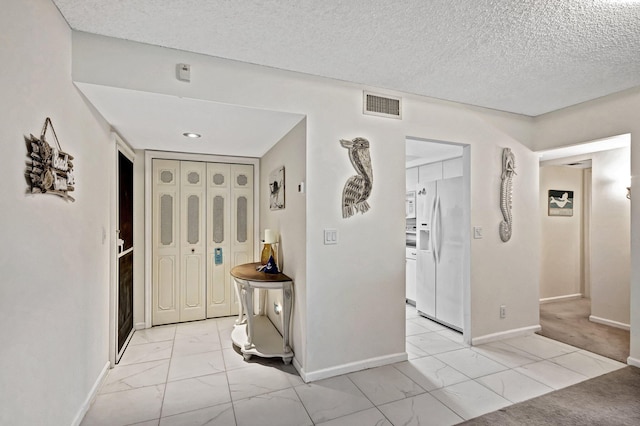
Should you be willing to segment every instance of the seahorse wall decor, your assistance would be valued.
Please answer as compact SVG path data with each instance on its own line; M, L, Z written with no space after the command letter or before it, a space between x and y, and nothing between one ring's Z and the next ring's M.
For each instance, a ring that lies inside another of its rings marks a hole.
M340 143L343 147L348 149L349 157L353 166L358 174L354 176L349 177L343 189L342 202L342 215L344 219L352 216L357 212L364 213L371 208L367 201L371 193L373 181L372 168L369 147L369 141L363 137L358 137L352 140L340 140Z
M512 207L512 180L515 173L515 157L510 148L504 148L502 155L502 168L500 196L500 207L504 220L500 223L499 232L502 241L506 242L510 240L512 233L512 215L511 211Z

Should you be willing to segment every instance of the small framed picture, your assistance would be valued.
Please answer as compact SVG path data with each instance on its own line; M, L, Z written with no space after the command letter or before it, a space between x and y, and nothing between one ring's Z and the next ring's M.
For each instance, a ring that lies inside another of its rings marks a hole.
M548 216L573 216L574 195L573 191L563 190L548 190Z
M284 165L272 171L269 175L269 187L270 195L269 193L270 207L271 210L279 210L285 208L285 176Z

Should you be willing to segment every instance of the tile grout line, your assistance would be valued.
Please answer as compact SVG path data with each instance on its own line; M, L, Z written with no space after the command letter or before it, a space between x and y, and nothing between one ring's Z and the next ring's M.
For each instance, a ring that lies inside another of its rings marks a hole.
M238 422L236 412L236 407L233 399L232 394L229 377L228 373L227 362L224 355L220 325L220 321L216 319L216 326L219 342L220 340L221 353L223 361L225 377L227 382L227 386L229 394L229 398L234 418L234 422L237 426ZM231 342L232 348L233 351L233 342ZM235 321L233 326L235 328Z
M480 348L484 345L474 347L466 344L461 344L461 347L442 352L431 354L427 353L406 361L407 362L430 358L441 362L464 377L467 377L467 382L472 381L478 384L491 393L496 395L512 405L522 401L515 402L491 389L486 385L478 380L498 373L511 372L521 375L532 381L552 389L544 394L568 387L564 386L558 389L516 370L518 368L525 368L530 365L543 362L547 362L557 367L585 378L579 382L583 382L607 373L608 371L600 373L595 376L586 375L570 367L566 367L554 361L561 357L574 354L581 354L585 357L598 361L598 358L590 357L591 352L565 344L573 350L552 356L541 357L529 350L523 349L515 344L509 343L507 339L502 342L508 347L504 349L507 355L510 354L509 348L513 348L513 355L527 360L526 364L517 365L512 367L504 362L474 350L476 348ZM446 355L464 349L471 349L475 355L493 362L505 368L504 370L485 374L474 378L472 378L457 369L442 359L438 358L439 355L446 359ZM395 363L390 365L403 376L409 379L419 389L424 390L419 394L405 397L379 405L374 404L370 398L348 374L344 374L347 378L372 406L337 418L345 417L359 413L375 407L380 414L386 419L390 421L384 413L380 410L380 406L417 397L426 393L432 396L451 411L457 415L464 419L458 412L435 396L433 393L454 385L440 387L431 391L426 390L405 373L395 366L400 363ZM219 318L211 322L216 328L216 332L220 346L220 353L227 383L227 388L234 418L236 425L238 420L236 416L235 408L235 404L231 395L231 390L229 378L229 371L226 358L224 357L222 341L222 332L221 328L222 322ZM176 325L173 331L173 338L167 341L171 341L171 348L168 363L167 370L164 381L164 387L160 410L160 416L157 423L160 424L164 410L164 406L170 372L176 349L176 345L178 327ZM298 399L313 424L315 424L309 413L309 410L300 397L297 388L307 384L294 385L291 381L288 381L289 386L286 388L293 388ZM427 330L424 334L428 334L435 333L455 343L460 344L446 335L439 334L443 330ZM527 341L530 343L535 341L548 342L552 344L556 341L542 336L538 336L533 340ZM160 360L151 360L127 364L123 367L128 366L141 365L146 363L162 361ZM215 406L225 404L220 403L176 414L181 414ZM614 371L623 367L616 364L611 367L618 367ZM420 352L426 352L413 344ZM284 374L288 374L285 370L278 368ZM535 396L524 400L526 401L537 397ZM405 321L409 321L414 318L406 318ZM538 361L533 360L529 357L535 357ZM265 394L273 393L278 391L270 391ZM204 374L196 377L201 377L209 374ZM412 336L405 336L405 342L408 337ZM148 342L154 344L159 342ZM136 346L134 345L127 345L130 347ZM101 388L105 387L103 382ZM537 347L532 347L535 351ZM179 380L186 380L191 378L189 378ZM412 343L406 342L407 345ZM154 419L149 421L156 421Z
M396 402L415 398L422 395L427 394L431 395L429 391L425 389L412 379L403 372L396 368L395 363L390 365L394 370L398 372L404 376L421 389L424 391L418 394L407 397L402 398L394 401L390 401L379 405L374 404L373 401L371 401L376 409L387 421L393 425L393 423L384 413L380 408L381 405L390 404ZM351 380L358 389L364 394L363 390L359 388L357 384Z
M547 358L539 356L519 347L505 341L502 342L515 349L540 359L540 360L531 362L514 367L510 367L503 364L496 360L493 360L507 367L515 373L519 374L544 386L551 389L548 393L563 389L568 386L558 389L535 378L516 370L516 368L520 368L534 364L547 361L557 366L566 370L583 376L585 379L577 383L579 383L592 378L570 368L563 366L553 361L553 359L567 355L579 352L581 348L575 348L578 350ZM545 341L551 340L551 343L556 342L550 339L540 335ZM493 373L478 377L479 378L488 376L496 373ZM526 399L529 400L535 398L535 397ZM484 386L482 382L478 383ZM486 357L492 359L492 358L485 356Z
M473 346L469 345L465 345L465 348L455 349L457 350L448 351L436 354L429 355L426 357L420 357L415 359L418 359L432 357L448 366L450 368L468 378L467 382L472 381L476 383L484 388L493 394L509 402L511 406L517 402L512 401L504 396L499 394L492 389L491 389L478 380L480 378L506 371L513 371L539 383L553 390L549 391L551 392L555 391L555 389L530 377L518 372L513 368L499 361L475 351L477 355L487 359L496 363L506 368L507 369L501 371L487 374L474 378L470 377L457 369L445 361L435 356L438 355L445 354L459 350L466 349L473 350ZM430 391L425 391L441 403L450 410L460 417L466 421L467 419L443 401L439 399L436 395L433 395L433 392L447 388L448 386L444 386ZM512 345L508 345L529 354L533 356L537 356ZM403 374L405 373L395 368ZM412 378L406 376L410 379ZM449 386L454 386L454 384Z
M157 360L152 360L142 361L126 364L122 364L118 363L113 369L110 369L109 373L110 373L119 367L124 368L124 367L135 366L142 364L154 362L160 362L166 359L159 359ZM133 391L133 390L151 387L156 387L162 384L155 384L151 385L143 386L129 389L124 389L116 391L105 393L102 395L114 394L119 392L128 391ZM163 400L161 403L160 415L157 420L159 425L161 418L162 406L164 402L164 397L166 389L166 378L165 380L165 385L163 391ZM127 348L144 344L153 344L165 342L170 340L163 340L156 342L148 342L142 343L138 345L127 345ZM106 383L106 377L103 383L102 382L98 396ZM148 421L153 421L157 419L149 419ZM170 364L171 356L168 359ZM134 334L138 331L135 329ZM169 367L167 371L167 377L168 373ZM173 342L172 344L172 350L173 348ZM124 352L122 356L124 357Z
M226 404L230 404L234 415L234 421L237 423L235 416L235 408L233 402L231 398L231 394L228 377L226 374L227 372L226 363L222 354L222 344L220 350L225 370L217 373L206 374L190 377L180 379L173 381L176 382L189 380L216 374L220 374L224 373L227 380L227 388L229 391L229 402L222 402L194 409L172 414L165 417L171 417L184 414L206 409ZM218 319L206 319L205 321L209 320L215 323L216 329L216 334L218 335L218 339L220 339L220 331L218 327ZM217 349L213 351L203 352L203 353L218 352ZM173 358L173 351L170 359L171 361ZM197 354L189 354L192 355L198 355L202 353L195 353ZM176 336L177 334L177 327L176 329ZM167 385L168 383L168 377L167 379ZM162 415L160 419L162 419ZM164 399L163 402L164 405Z
M171 353L169 359L169 364L167 370L167 374L166 374L162 400L159 414L158 425L159 425L161 421L164 408L164 404L167 391L168 383L168 379L171 369L173 358L173 354L175 343L175 339L177 332L177 324L174 329L171 347Z
M301 404L308 416L311 421L312 425L316 425L316 423L313 419L308 409L304 403L300 395L296 389L296 386L293 386L291 387L298 398ZM305 386L307 385L306 383L298 386Z
M372 408L376 408L385 418L387 418L379 409L377 405L372 401L371 400L361 388L353 381L349 375L352 373L344 374L344 375L361 393L372 405L372 407L371 407L348 414L344 416L338 417L339 418L344 417L358 413L368 410ZM365 371L367 370L362 370ZM331 419L334 420L336 419Z

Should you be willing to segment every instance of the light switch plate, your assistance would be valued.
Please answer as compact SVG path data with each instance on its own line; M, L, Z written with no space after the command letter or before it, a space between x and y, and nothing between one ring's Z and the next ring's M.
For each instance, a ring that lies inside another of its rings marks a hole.
M473 228L473 232L474 230L473 237L475 239L482 239L483 237L483 231L482 227L476 227L478 226L474 227Z
M338 233L337 229L324 229L324 244L327 245L334 245L338 243Z

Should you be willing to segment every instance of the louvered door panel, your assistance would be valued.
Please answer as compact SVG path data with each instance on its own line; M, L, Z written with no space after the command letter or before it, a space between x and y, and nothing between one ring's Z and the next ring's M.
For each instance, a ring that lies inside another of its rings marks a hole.
M157 325L178 322L180 318L179 298L180 294L180 270L179 266L180 248L178 240L180 218L179 197L180 163L176 161L155 159L152 165L153 180L152 231L152 324Z
M230 263L230 243L231 227L230 214L231 210L230 195L230 164L211 163L207 165L207 318L232 315L232 298L235 292L231 292Z
M254 256L254 231L253 226L254 220L253 213L254 209L253 200L254 188L253 165L241 165L235 164L231 166L231 173L232 177L231 188L232 208L231 212L232 228L233 235L231 241L231 267L241 264L253 262ZM231 295L234 303L231 304L231 314L236 314L239 304L236 293L230 288Z
M186 321L205 319L206 306L205 291L206 270L205 251L206 246L205 225L206 163L182 161L180 165L181 173L180 195L182 219L180 224L181 266L181 288L180 321Z
M229 269L238 264L253 262L254 258L253 200L254 196L253 166L154 159L152 165L153 169L152 258L152 320L154 325L233 315L237 314L239 304Z

